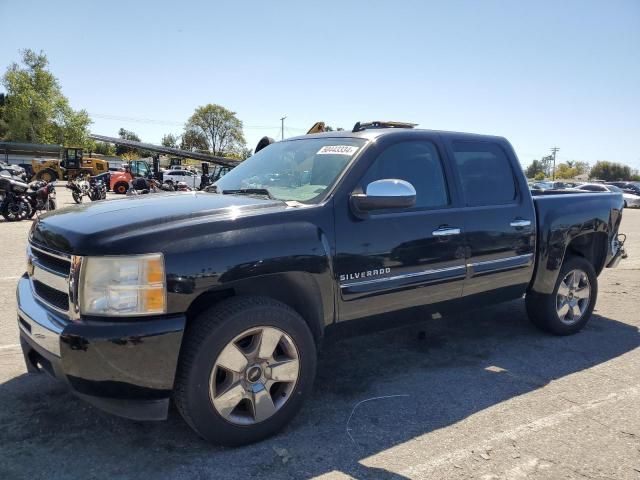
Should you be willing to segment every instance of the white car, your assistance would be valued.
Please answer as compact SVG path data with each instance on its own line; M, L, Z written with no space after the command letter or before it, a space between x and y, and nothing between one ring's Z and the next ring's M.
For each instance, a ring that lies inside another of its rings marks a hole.
M640 208L640 195L625 192L617 186L604 184L594 183L588 183L575 187L579 190L594 192L608 192L621 193L623 197L624 201L624 207L635 208Z
M163 182L170 182L175 185L179 182L184 182L191 188L195 190L199 187L200 183L200 176L193 172L188 170L178 169L174 169L163 172Z

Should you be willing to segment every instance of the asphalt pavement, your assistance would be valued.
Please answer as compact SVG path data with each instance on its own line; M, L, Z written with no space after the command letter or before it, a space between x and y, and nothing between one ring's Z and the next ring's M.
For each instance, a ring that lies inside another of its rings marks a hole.
M528 322L522 300L452 317L425 321L415 325L327 343L321 353L314 393L298 417L278 436L254 445L230 450L206 444L188 428L174 408L168 421L144 423L109 416L82 402L45 374L27 374L19 348L14 295L17 280L24 270L26 238L31 222L7 223L0 219L1 258L0 281L0 479L233 479L256 478L293 479L525 479L640 479L640 256L640 210L625 212L621 231L628 234L627 248L630 258L599 276L599 297L593 319L581 333L570 337L554 337L538 331ZM70 195L61 185L58 189L60 208L74 208Z

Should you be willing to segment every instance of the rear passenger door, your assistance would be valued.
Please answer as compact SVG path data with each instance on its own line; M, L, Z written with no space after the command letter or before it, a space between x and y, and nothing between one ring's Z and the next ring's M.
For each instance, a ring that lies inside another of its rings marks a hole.
M469 140L467 136L459 139L454 138L448 141L448 150L457 174L464 207L464 229L466 236L468 273L463 288L463 296L489 303L523 296L533 273L535 246L535 215L533 201L516 157L510 145L505 140L485 141Z

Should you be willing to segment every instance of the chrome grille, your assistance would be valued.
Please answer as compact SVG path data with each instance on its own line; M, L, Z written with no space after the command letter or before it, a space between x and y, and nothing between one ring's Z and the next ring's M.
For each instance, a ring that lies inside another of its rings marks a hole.
M29 265L28 270L34 294L38 300L47 306L61 313L68 313L69 309L69 278L71 270L71 256L42 247L30 243L28 249L28 259Z

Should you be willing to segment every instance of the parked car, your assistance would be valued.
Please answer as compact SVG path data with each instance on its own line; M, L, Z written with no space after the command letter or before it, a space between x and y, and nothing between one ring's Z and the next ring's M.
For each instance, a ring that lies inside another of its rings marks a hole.
M618 233L624 203L620 193L574 194L531 196L513 147L502 137L410 129L408 124L358 123L352 131L320 133L273 143L237 166L214 184L216 193L195 192L136 196L121 202L106 202L46 214L33 225L29 240L27 273L18 281L17 300L21 344L29 371L46 370L65 381L71 390L101 409L125 417L150 420L166 418L171 397L187 423L206 440L233 446L269 437L290 422L312 391L318 348L326 331L375 317L394 327L397 311L421 306L420 321L428 315L464 310L525 298L528 316L536 326L558 335L576 334L589 321L598 295L598 276L605 267L615 267L625 253Z
M635 208L640 208L640 195L624 191L617 186L609 184L597 183L587 183L576 187L577 189L592 192L613 192L622 194L624 201L624 207Z
M196 190L200 184L201 180L200 176L193 172L189 170L183 169L175 169L163 172L163 183L170 183L176 185L180 182L184 182L190 189Z
M640 195L640 182L633 182L618 181L614 182L605 182L609 185L613 185L616 186L624 191L638 195Z
M556 181L538 181L530 185L530 190L540 190L544 191L549 190L558 190L562 189L571 188L577 184L572 182Z

